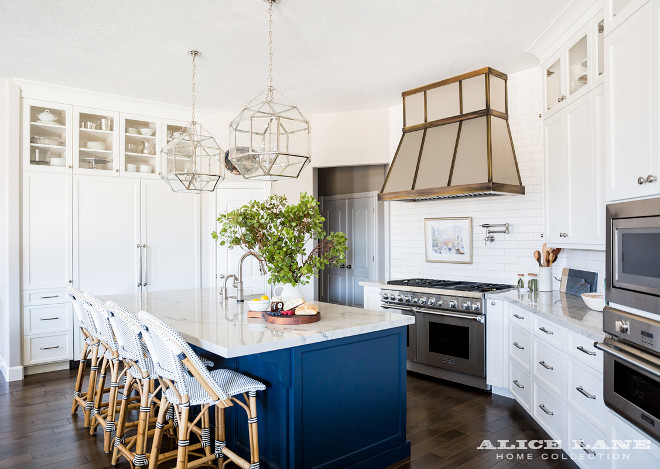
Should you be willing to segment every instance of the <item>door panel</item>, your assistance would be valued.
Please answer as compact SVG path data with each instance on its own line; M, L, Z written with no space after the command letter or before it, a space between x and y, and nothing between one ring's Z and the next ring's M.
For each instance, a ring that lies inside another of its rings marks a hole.
M141 232L143 264L143 284L147 285L147 291L155 291L198 288L201 280L200 253L200 195L190 193L175 193L161 180L141 180Z
M266 195L263 187L258 188L232 189L221 190L217 191L217 214L233 210L238 208L253 200L264 200ZM243 284L245 296L257 294L262 294L267 291L267 277L260 274L257 259L250 257L245 260L243 267ZM240 257L246 252L239 248L228 249L226 246L221 246L217 244L217 275L238 274L238 265ZM217 278L217 287L223 286L223 279ZM235 295L235 291L230 288L230 295ZM221 228L217 225L216 229Z
M560 234L568 231L569 226L568 199L569 182L567 177L569 168L568 155L568 146L566 122L566 113L558 112L544 121L545 131L546 171L546 227L544 239L549 243L564 241Z
M341 304L346 304L347 299L346 292L346 269L339 267L328 267L322 271L321 277L322 281L322 301ZM322 214L325 219L325 232L335 232L339 231L347 233L346 206L346 199L342 200L334 200L324 201Z
M137 246L140 242L140 181L96 176L76 176L74 180L74 274L78 288L99 295L130 293L136 292L139 288L138 268L140 251Z
M358 284L363 281L368 281L374 279L375 261L375 216L374 212L375 202L373 198L358 198L356 199L348 199L347 203L348 223L348 240L349 252L347 256L347 263L352 267L346 271L347 279L347 297L351 306L364 307L364 288Z

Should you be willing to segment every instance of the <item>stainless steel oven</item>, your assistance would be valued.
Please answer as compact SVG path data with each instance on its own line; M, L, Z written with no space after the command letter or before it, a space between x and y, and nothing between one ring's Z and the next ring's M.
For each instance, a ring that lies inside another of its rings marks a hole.
M601 343L596 343L596 347L604 351L604 401L607 406L653 438L660 441L660 361L659 348L660 322L634 315L608 307L604 311L604 331L611 335Z
M608 204L606 209L607 223L607 244L606 269L607 275L606 296L609 302L653 313L660 315L660 198L647 199Z

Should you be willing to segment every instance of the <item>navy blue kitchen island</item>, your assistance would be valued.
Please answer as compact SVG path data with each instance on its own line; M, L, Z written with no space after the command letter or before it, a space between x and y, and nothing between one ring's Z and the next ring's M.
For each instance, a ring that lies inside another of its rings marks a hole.
M157 316L176 329L203 355L212 359L218 368L229 368L258 379L267 385L267 390L258 394L258 436L261 468L383 468L410 457L410 442L406 440L406 356L407 326L414 318L393 313L320 303L321 321L308 325L288 326L266 324L262 319L246 319L247 306L231 300L223 303L212 290L183 290L151 293L140 298L133 295L118 295L106 297L133 310L145 310ZM228 445L244 455L249 454L248 430L244 412L237 408L229 408L226 417Z

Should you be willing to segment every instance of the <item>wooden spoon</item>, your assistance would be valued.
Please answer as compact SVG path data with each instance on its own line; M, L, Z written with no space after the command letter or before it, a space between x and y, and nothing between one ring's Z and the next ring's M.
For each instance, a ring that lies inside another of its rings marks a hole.
M536 260L540 268L542 266L541 261L541 255L539 250L535 250L537 251L534 251L534 257Z
M547 266L549 259L548 254L548 250L547 245L544 241L542 248L542 260L543 258L542 266Z
M551 250L549 254L549 263L548 267L551 267L555 260L556 260L556 256L554 250Z
M551 252L555 255L555 260L557 259L560 252L561 252L561 248L553 248Z

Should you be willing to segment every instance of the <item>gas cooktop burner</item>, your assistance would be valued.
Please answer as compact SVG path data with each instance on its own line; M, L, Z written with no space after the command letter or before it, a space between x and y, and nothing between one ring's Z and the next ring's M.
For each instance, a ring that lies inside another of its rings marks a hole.
M511 285L488 283L461 281L438 280L432 279L418 279L391 280L386 283L389 285L406 286L411 287L432 288L450 290L472 292L483 293L488 292L505 290L515 288Z

